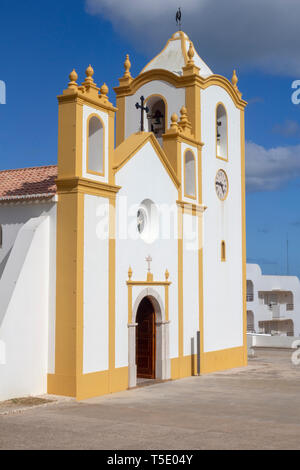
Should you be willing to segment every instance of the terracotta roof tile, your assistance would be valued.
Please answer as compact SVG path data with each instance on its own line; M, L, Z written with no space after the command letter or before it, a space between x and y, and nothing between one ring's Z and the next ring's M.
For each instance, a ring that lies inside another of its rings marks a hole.
M57 190L55 180L57 177L57 168L56 164L51 166L47 166L27 168L8 170L0 171L0 201L34 198L35 199L43 199L55 195Z

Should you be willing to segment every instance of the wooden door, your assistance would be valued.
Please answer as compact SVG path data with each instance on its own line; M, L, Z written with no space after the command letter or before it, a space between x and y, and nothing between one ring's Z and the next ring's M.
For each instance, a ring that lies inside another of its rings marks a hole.
M136 329L136 355L137 373L137 377L150 378L155 379L155 312L152 303L148 298L144 298L141 302L138 309L136 321L138 325Z

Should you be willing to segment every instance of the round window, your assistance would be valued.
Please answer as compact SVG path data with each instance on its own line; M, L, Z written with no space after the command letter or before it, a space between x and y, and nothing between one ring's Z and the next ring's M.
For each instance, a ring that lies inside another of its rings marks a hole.
M158 210L154 202L149 199L145 199L141 204L137 212L137 230L143 240L147 243L151 243L158 238Z
M147 216L146 212L144 208L139 208L138 212L137 213L137 225L138 231L141 235L144 231L147 223Z

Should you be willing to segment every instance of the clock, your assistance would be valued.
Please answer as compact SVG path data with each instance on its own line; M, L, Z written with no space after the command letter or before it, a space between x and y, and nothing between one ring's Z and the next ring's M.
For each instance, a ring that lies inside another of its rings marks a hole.
M215 182L215 187L217 195L221 201L226 199L228 191L228 179L226 174L224 170L220 169L219 169L216 175Z

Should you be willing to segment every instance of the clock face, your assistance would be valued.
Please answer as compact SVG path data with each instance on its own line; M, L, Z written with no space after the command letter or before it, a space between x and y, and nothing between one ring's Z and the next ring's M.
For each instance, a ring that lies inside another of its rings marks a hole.
M228 192L228 179L226 174L224 170L220 169L217 173L215 180L215 187L217 195L218 196L220 200L225 200Z
M137 213L137 227L140 234L144 231L147 219L146 213L144 209L142 208L140 208Z

